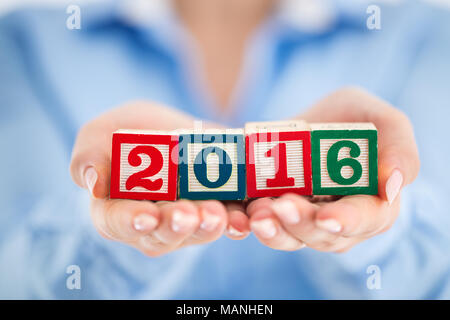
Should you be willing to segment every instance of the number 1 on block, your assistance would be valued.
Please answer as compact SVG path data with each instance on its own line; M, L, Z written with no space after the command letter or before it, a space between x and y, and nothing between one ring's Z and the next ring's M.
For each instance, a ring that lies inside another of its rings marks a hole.
M295 185L295 181L294 177L288 177L287 164L286 143L280 143L276 145L265 153L266 157L273 157L274 161L274 167L278 169L275 172L274 178L270 178L266 180L267 187L275 188L280 187L292 187Z
M247 176L247 195L250 198L263 197L274 197L290 192L302 195L310 195L312 190L311 183L311 163L310 132L309 127L304 121L280 121L276 122L265 122L247 123L245 128L246 134L246 154Z

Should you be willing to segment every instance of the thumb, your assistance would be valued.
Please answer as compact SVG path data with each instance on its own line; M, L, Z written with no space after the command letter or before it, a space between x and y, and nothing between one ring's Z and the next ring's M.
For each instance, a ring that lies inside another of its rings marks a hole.
M70 167L70 171L73 181L79 186L83 188L88 189L92 197L97 198L105 198L109 195L110 167L111 139L113 130L102 130L102 128L96 126L96 122L92 122L81 129L72 152L72 158Z
M112 146L112 133L119 129L141 129L164 130L172 130L180 128L191 128L193 125L193 119L185 114L170 108L158 105L140 102L136 102L112 110L105 113L82 127L77 137L72 153L72 158L70 166L70 171L73 181L81 187L89 190L92 197L97 198L105 198L109 196L110 173L111 150Z
M379 193L380 197L388 201L390 205L397 197L402 187L412 182L417 176L420 166L420 161L412 127L408 119L402 115L396 117L396 123L392 123L393 127L386 129L386 124L380 125L379 132Z
M394 201L403 186L412 182L419 172L420 162L412 125L406 115L386 102L362 89L349 87L339 90L323 99L305 113L301 118L313 122L373 122L377 128L378 134L379 192L379 196L390 203Z

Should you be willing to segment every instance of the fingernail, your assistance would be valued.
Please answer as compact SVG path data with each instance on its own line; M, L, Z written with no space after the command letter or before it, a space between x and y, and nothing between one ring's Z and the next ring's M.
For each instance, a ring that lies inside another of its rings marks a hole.
M138 231L150 231L154 229L157 226L158 222L156 218L151 215L147 214L140 214L134 218L134 228Z
M198 222L198 221L197 217L191 214L188 214L183 212L179 210L174 210L172 217L172 222L171 227L174 232L181 232L179 233L185 232L193 228Z
M97 180L98 176L98 175L94 167L88 167L85 171L84 176L85 182L88 189L91 195L93 195L93 190Z
M341 225L337 220L333 219L327 219L325 220L316 220L316 224L319 228L327 231L333 233L337 233L341 231L342 230L342 226Z
M230 225L227 229L227 230L228 235L235 237L240 237L244 235L244 233L239 231Z
M397 196L402 186L403 181L403 177L401 173L398 169L395 169L392 173L388 180L386 184L386 189L387 199L390 206L393 203Z
M217 228L219 224L221 219L219 215L214 214L204 209L202 211L202 218L203 220L200 226L201 229L208 231L212 231Z
M282 200L280 201L276 201L272 204L272 208L282 221L288 224L296 224L300 222L300 216L297 209L295 205L292 201L286 200Z
M252 230L256 233L263 238L269 239L274 237L276 235L277 231L276 227L272 220L270 219L263 219L261 220L253 221L251 225Z

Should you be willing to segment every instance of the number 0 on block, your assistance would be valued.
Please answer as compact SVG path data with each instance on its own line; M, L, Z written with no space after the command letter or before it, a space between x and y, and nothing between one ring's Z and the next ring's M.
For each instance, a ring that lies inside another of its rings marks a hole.
M180 131L179 154L180 152L179 165L179 198L198 200L212 199L225 200L243 200L246 194L245 181L245 148L243 134L243 130L239 129L229 130L204 130L200 133L190 133L184 134Z

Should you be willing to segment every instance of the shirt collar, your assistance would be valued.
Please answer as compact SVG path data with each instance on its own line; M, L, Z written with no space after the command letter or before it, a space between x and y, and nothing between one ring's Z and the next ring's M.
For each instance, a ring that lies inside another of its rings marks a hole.
M292 30L304 33L321 33L332 30L338 24L344 20L355 25L365 25L366 12L365 11L369 2L366 0L280 0L273 17L276 21ZM142 29L160 29L174 24L176 20L171 0L103 0L95 4L92 4L82 12L82 27L88 30L98 27L109 25L115 23L120 23L126 26Z
M90 5L81 11L82 17L82 30L88 31L87 32L115 26L133 29L142 40L153 44L157 43L158 48L172 52L173 48L177 46L177 41L185 41L184 37L185 33L178 22L174 13L172 6L172 1L168 0L103 0L98 3Z
M274 20L287 30L295 33L308 34L322 34L333 31L344 26L359 29L365 29L367 16L366 10L371 1L368 0L281 0L274 16Z
M173 11L170 0L102 0L94 4L90 4L82 10L82 27L88 30L116 23L120 23L129 27L142 28L153 28L158 27L174 19Z
M103 26L107 25L113 21L117 19L118 9L118 1L114 0L104 0L94 3L90 3L86 5L81 8L81 24L82 30L91 30Z

